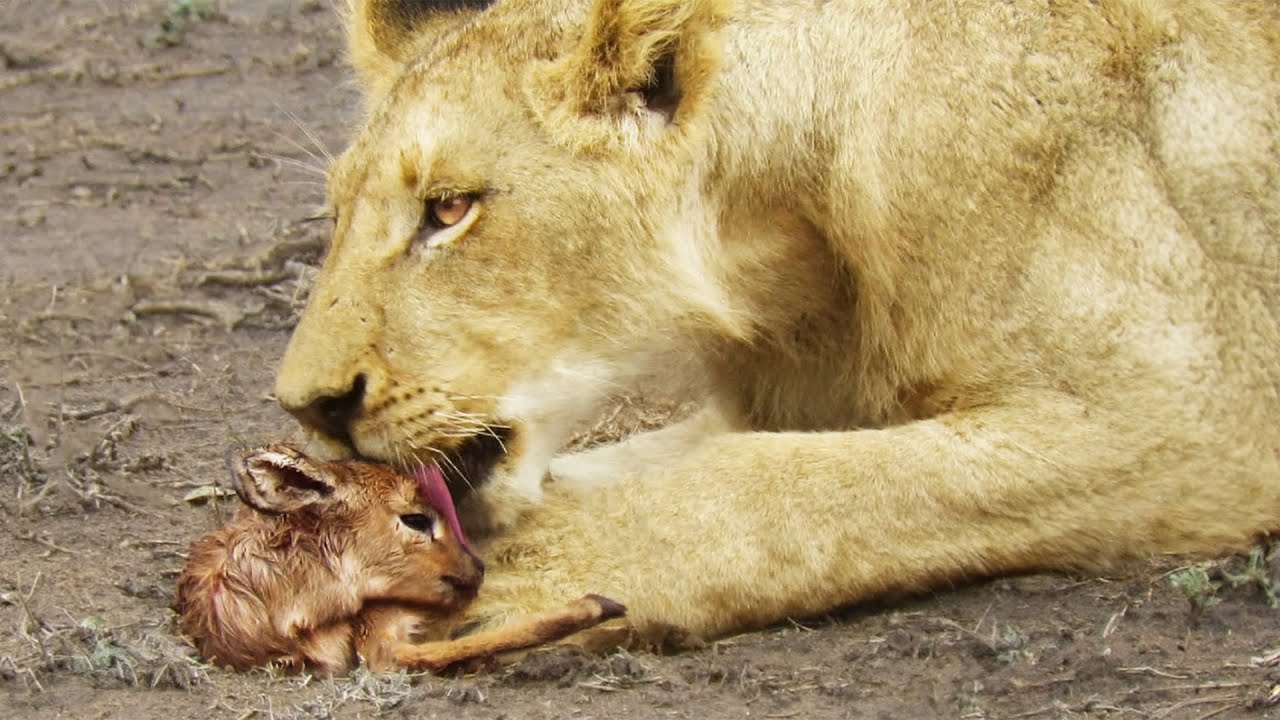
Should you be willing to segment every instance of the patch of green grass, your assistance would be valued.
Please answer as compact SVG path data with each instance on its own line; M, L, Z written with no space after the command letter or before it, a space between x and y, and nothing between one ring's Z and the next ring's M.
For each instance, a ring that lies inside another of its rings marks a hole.
M1270 608L1280 608L1280 580L1272 576L1273 564L1280 560L1276 545L1263 544L1253 548L1243 560L1244 567L1239 572L1234 572L1225 565L1220 572L1225 582L1234 588L1251 587L1258 589L1265 597Z
M1010 625L1005 627L1003 632L993 639L993 650L995 651L997 660L1003 663L1008 664L1032 658L1030 654L1025 648L1027 638L1015 627Z
M1193 617L1201 615L1221 601L1220 592L1224 590L1255 592L1266 600L1267 604L1274 609L1280 608L1280 543L1264 541L1250 550L1247 554L1179 569L1169 574L1167 578L1171 586L1188 599Z
M12 425L4 428L0 435L0 467L16 469L20 477L29 482L34 479L36 472L35 464L30 456L31 436L25 426L19 425Z
M1182 594L1190 603L1192 615L1198 617L1204 615L1207 610L1220 602L1217 592L1221 588L1221 583L1211 579L1204 567L1198 565L1178 570L1168 575L1168 581L1172 587Z
M132 624L127 627L110 627L100 618L90 616L78 620L63 612L65 619L53 620L38 613L30 602L37 588L25 593L16 589L6 594L10 603L20 606L24 615L15 633L31 647L24 656L5 658L16 674L31 679L36 687L41 687L41 678L62 672L117 682L129 686L188 689L206 682L209 667L197 658L194 652L174 630L171 616L145 624Z
M182 44L193 22L199 20L214 20L224 18L217 0L175 0L168 8L160 23L159 30L152 38L155 43L164 47L171 47Z

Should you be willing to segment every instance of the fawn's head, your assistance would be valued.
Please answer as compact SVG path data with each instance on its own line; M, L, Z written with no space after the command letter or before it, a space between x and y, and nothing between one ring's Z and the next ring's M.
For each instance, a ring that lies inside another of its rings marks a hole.
M473 599L483 578L483 565L465 540L438 469L427 467L411 478L386 466L354 461L323 462L307 457L289 446L274 445L258 450L233 453L228 460L234 488L243 502L253 510L275 520L275 546L314 556L340 581L355 589L362 601L392 601L439 612L458 610ZM324 586L317 578L305 584Z

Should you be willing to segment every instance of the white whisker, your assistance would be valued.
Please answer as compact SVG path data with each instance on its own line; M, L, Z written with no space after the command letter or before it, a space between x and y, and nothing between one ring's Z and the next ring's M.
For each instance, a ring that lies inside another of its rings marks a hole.
M448 465L454 475L461 479L471 490L475 490L475 486L471 481L454 462L448 454L441 450L428 446L427 450L434 453L440 457L444 463Z
M318 136L295 115L290 111L284 108L280 108L297 126L311 142L323 157L318 157L313 153L307 150L300 144L290 138L282 136L301 150L307 154L318 160L323 159L329 165L333 164L334 158L332 154L323 143L319 140Z
M309 173L324 178L328 177L326 171L305 161L286 156L269 153L263 153L259 152L255 154L259 157Z

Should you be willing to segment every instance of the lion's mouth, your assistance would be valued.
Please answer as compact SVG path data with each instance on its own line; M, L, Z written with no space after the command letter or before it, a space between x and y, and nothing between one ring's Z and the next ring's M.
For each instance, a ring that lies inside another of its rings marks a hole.
M512 437L512 429L503 427L492 427L468 438L454 450L447 452L440 463L445 479L445 483L455 501L460 502L472 492L488 482L498 464L506 457Z

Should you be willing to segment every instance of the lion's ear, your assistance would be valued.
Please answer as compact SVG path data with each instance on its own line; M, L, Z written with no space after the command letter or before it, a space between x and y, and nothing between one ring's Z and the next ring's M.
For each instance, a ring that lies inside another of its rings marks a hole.
M357 72L368 103L372 105L385 94L406 64L419 54L423 46L448 28L457 25L494 4L497 0L346 0L345 22L347 33L349 59Z
M565 55L532 68L528 81L529 104L549 130L579 148L634 142L653 130L661 130L695 116L710 87L720 54L720 30L732 5L732 0L596 0L581 40Z

